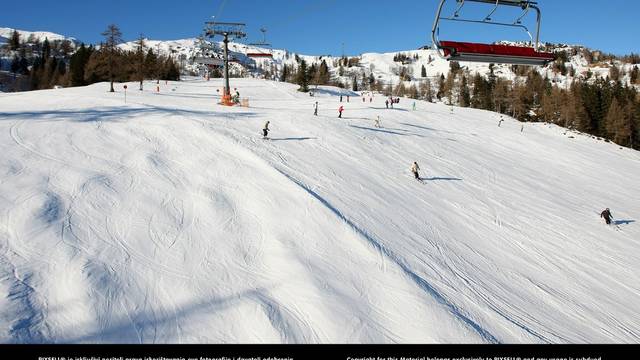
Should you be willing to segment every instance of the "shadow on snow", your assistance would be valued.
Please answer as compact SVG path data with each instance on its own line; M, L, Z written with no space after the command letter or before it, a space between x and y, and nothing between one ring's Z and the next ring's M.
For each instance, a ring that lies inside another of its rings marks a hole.
M94 109L72 110L51 110L37 111L15 112L0 112L0 120L24 119L25 120L65 120L69 117L71 121L81 122L112 121L120 121L140 115L151 114L193 115L229 118L252 117L257 114L250 112L232 113L224 112L170 108L154 106L148 107L103 107Z
M424 137L423 135L412 133L405 130L400 129L396 129L390 128L390 130L365 127L354 125L348 125L351 127L360 129L365 130L379 132L391 134L395 135L408 136L413 136ZM403 133L395 131L390 131L393 130L403 131L406 133Z

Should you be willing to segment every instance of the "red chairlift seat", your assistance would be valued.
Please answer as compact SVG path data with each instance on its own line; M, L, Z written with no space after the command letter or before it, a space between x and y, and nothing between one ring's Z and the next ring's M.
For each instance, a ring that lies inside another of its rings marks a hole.
M534 0L455 0L457 6L453 15L449 17L443 17L442 12L447 0L441 0L438 8L432 29L432 37L433 47L438 51L438 55L448 60L488 63L494 63L524 65L543 66L556 59L554 54L538 51L539 45L541 18L541 11ZM496 45L438 40L440 22L444 20L453 22L477 24L519 28L526 31L534 45L533 48L508 45ZM493 5L491 12L482 19L461 18L460 13L466 2L474 3L489 4ZM523 12L514 22L501 22L492 20L492 16L500 6L522 8ZM535 10L536 14L536 25L535 40L526 26L522 24L522 20L531 10Z
M447 60L493 63L504 63L522 65L526 65L543 66L555 60L555 56L553 53L539 52L532 48L526 47L507 45L483 44L477 43L446 41L440 41L440 45Z
M273 56L272 54L266 53L247 53L246 55L250 58L272 58Z

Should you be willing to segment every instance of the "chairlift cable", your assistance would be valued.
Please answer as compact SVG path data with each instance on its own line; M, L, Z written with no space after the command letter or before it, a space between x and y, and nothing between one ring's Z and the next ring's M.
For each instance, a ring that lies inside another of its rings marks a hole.
M214 18L214 21L218 19L221 15L227 2L227 0L223 0L219 6L216 14Z

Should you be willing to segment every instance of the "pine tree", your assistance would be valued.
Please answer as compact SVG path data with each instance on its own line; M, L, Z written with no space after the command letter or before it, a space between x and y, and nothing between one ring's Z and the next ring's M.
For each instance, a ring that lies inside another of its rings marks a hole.
M101 33L105 38L105 48L108 54L108 68L110 84L110 92L114 92L113 82L116 77L117 50L117 45L122 42L122 34L118 27L114 24L110 24L105 31Z
M395 95L400 96L404 96L408 93L407 92L406 86L405 86L403 81L400 81L395 90ZM393 95L393 92L392 93Z
M34 60L31 70L30 75L29 82L30 80L30 89L34 90L38 88L40 81L42 65L42 59L38 57L37 56Z
M297 91L304 92L308 92L309 90L308 86L309 84L309 75L308 73L306 61L303 59L301 59L296 78L296 83L301 86L300 87Z
M420 89L421 97L426 100L430 102L433 102L433 96L434 96L432 87L431 82L428 78L426 79L420 83Z
M620 80L620 68L614 64L613 64L610 69L609 74L610 79L614 81L616 81Z
M60 44L60 52L63 58L68 58L71 53L73 53L74 48L72 42L68 40L63 40Z
M453 105L454 94L455 80L456 76L455 72L451 71L450 71L446 79L443 92L444 96L446 97L448 101L448 105Z
M69 75L70 86L81 86L86 84L84 75L86 65L93 51L93 47L86 48L84 44L81 44L77 51L71 56L69 68L70 76Z
M288 65L284 63L281 74L280 79L281 82L286 82L288 79L289 74Z
M324 85L328 84L331 80L331 75L327 64L325 60L323 59L320 65L319 70L319 83Z
M155 78L159 76L159 59L157 55L153 51L150 47L145 57L144 62L144 74L145 78Z
M413 99L418 99L419 97L419 92L417 86L414 84L412 84L409 88L408 93L408 97L412 98Z
M455 76L457 73L461 68L460 63L456 61L450 61L449 64L450 68L450 72L454 73Z
M640 71L637 65L635 65L631 71L630 74L630 80L631 84L635 84L640 83Z
M422 65L421 70L421 77L426 79L427 75L426 69L424 65Z
M18 73L25 75L28 75L29 73L29 65L27 60L25 56L20 56L19 64L18 69Z
M9 40L9 50L15 51L19 49L20 47L20 36L18 32L14 29Z
M166 71L164 79L172 81L176 81L180 80L180 72L178 66L175 61L171 58L170 57L167 61L166 66Z
M106 49L101 45L100 50L93 51L90 56L85 67L84 74L84 80L86 84L92 84L98 82L105 81L109 81L109 56Z
M459 100L458 98L459 106L464 107L469 107L471 102L470 99L470 92L467 81L467 78L463 73L460 83Z
M41 57L43 60L44 61L50 57L51 53L51 48L50 43L47 38L46 37L42 45L41 53Z
M145 76L145 57L144 50L146 46L144 37L141 33L136 43L136 53L137 73L137 77L139 81L139 90L143 92L143 84Z
M15 56L14 56L11 62L10 68L10 72L14 74L14 79L15 79L17 72L20 66L20 61L17 55Z
M436 94L437 99L439 100L443 99L442 98L445 94L445 86L446 88L445 78L444 74L441 74L438 81L438 90Z
M627 145L631 134L631 130L627 118L627 110L622 106L620 104L616 98L614 97L609 108L605 121L606 121L606 129L608 133L606 137L611 139L616 143L622 145Z

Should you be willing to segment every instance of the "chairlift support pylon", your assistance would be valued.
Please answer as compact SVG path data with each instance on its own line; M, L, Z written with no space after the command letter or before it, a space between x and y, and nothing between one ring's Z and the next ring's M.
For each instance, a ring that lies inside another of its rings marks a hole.
M231 94L229 80L229 62L234 60L229 59L228 43L230 38L238 39L246 37L246 33L244 31L245 23L213 22L206 22L207 27L205 30L205 35L213 39L215 35L223 35L224 51L223 55L224 57L224 86L222 100L221 104L229 106L235 105L234 104L231 99Z
M523 65L542 66L556 59L553 53L539 52L539 40L541 20L541 11L536 2L528 0L455 0L458 4L452 16L448 17L442 17L443 9L447 0L441 0L437 11L432 30L432 42L439 55L449 61L461 61ZM480 24L486 24L524 29L534 44L534 48L506 45L482 44L466 42L448 41L442 41L438 39L441 20ZM494 5L490 13L481 20L465 19L459 17L465 2L485 3ZM495 22L491 18L501 5L523 8L523 12L513 23ZM532 9L536 11L537 17L535 40L526 26L522 24L522 20Z

